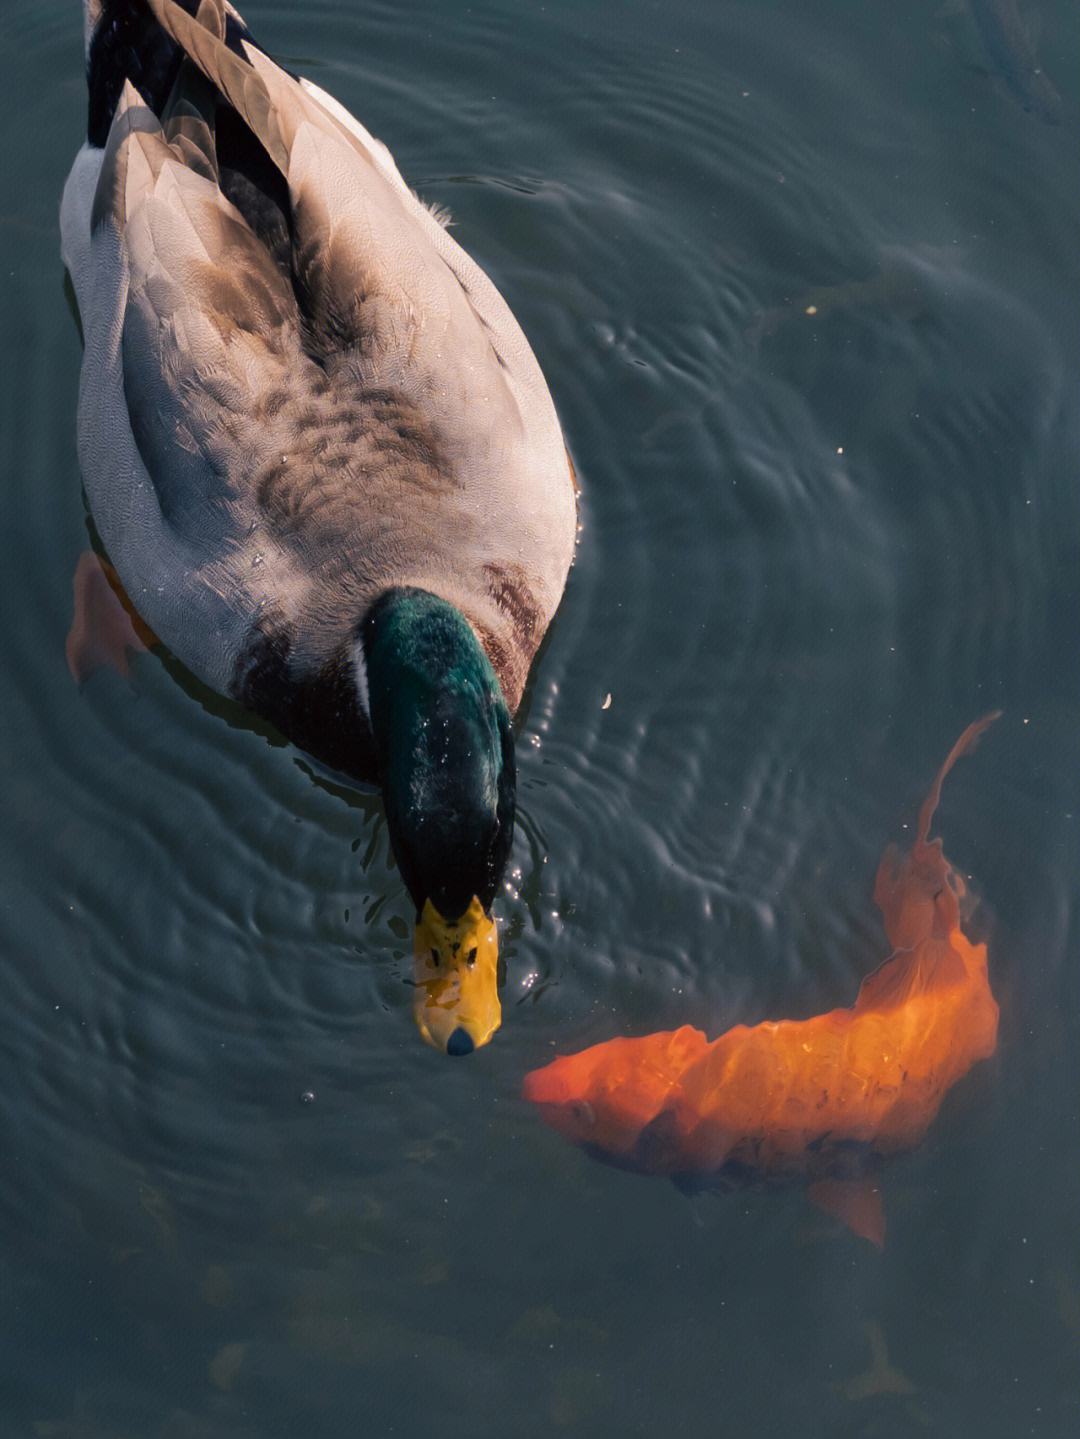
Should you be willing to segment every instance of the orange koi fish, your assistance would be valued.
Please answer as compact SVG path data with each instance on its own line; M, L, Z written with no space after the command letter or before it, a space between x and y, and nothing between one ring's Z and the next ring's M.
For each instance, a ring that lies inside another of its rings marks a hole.
M885 1235L879 1188L866 1176L875 1161L920 1143L950 1088L997 1047L998 1007L988 983L986 944L972 944L960 925L964 883L929 832L945 776L998 716L996 711L968 727L953 747L920 810L915 843L905 857L890 844L881 860L873 891L893 954L862 983L855 1005L799 1021L783 1020L736 1026L712 1041L690 1026L637 1038L617 1038L555 1061L525 1076L524 1097L539 1106L546 1122L569 1139L615 1165L710 1188L752 1179L807 1179L810 1199L880 1245Z

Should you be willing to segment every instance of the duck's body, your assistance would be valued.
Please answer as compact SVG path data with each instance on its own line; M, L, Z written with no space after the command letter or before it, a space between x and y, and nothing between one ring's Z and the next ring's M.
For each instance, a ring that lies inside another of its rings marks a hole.
M78 424L79 452L89 505L108 555L140 616L185 665L214 689L254 708L315 756L361 780L386 782L373 730L363 626L386 595L420 592L465 619L466 664L497 677L498 700L515 713L533 657L560 600L576 541L575 489L559 424L542 373L517 323L493 284L404 183L387 149L323 92L283 71L255 45L238 13L219 0L86 0L90 123L64 192L61 220L64 259L76 291L85 340Z
M191 101L161 124L153 110L166 111L180 54L141 77L150 95L118 86L127 46L109 38L134 15L163 49L167 40L141 0L90 2L91 85L98 87L98 129L76 158L62 204L63 254L78 300L86 346L79 406L79 451L89 504L110 558L140 615L187 667L215 689L252 705L312 752L361 778L374 779L374 752L364 726L321 743L327 694L357 684L351 660L358 624L382 593L413 586L447 599L466 616L491 660L511 712L517 709L529 666L562 594L576 536L574 491L559 423L539 366L513 316L492 283L402 181L388 151L328 96L285 73L254 46L237 15L229 14L227 38L238 67L270 98L269 125L290 133L283 176L230 106L217 99L218 125L196 135L218 160L218 174L195 143L175 145ZM115 110L103 132L104 95L119 90ZM366 718L362 678L355 714Z

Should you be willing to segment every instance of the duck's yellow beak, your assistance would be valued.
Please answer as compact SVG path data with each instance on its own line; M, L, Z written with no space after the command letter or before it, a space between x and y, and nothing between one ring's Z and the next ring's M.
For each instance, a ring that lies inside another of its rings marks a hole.
M487 1043L502 1021L497 986L497 939L494 921L486 915L478 898L474 897L465 913L455 920L446 920L427 899L416 926L414 946L414 1016L423 1038L436 1048L454 1056L467 1054Z

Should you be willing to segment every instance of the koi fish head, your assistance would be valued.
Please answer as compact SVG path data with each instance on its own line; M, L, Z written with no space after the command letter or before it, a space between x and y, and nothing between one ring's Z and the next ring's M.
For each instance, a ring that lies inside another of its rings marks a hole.
M523 1098L537 1105L545 1122L570 1141L602 1151L613 1158L629 1158L642 1133L661 1110L685 1069L707 1045L702 1031L686 1026L674 1032L663 1032L636 1039L618 1038L557 1059L525 1076Z

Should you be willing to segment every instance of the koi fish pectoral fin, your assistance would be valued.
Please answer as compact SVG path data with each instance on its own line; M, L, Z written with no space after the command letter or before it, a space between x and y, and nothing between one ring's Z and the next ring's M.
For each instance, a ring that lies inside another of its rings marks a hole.
M110 564L89 550L79 556L73 579L73 615L65 646L65 656L70 673L77 684L82 685L98 668L110 666L125 678L130 674L129 655L146 652L159 642L138 615Z
M678 1169L683 1134L676 1111L664 1108L642 1127L630 1156L634 1168L641 1173L671 1174Z
M885 1232L885 1217L880 1183L874 1178L867 1177L856 1179L826 1179L815 1181L808 1186L807 1197L812 1204L823 1212L837 1219L858 1236L867 1240L880 1248L884 1248Z

